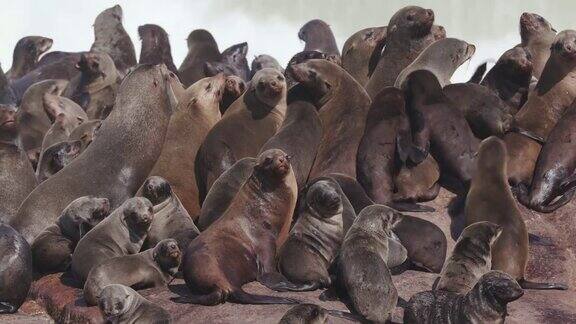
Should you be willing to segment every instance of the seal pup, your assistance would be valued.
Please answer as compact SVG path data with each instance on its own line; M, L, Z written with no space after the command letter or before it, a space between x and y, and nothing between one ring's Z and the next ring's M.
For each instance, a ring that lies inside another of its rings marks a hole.
M71 258L78 241L89 231L110 214L110 206L109 201L105 198L100 198L85 196L77 199L67 206L57 220L55 224L49 226L35 239L31 246L34 267L36 272L41 273L52 273L66 271L69 267L71 263Z
M277 248L283 244L287 237L297 196L296 180L290 165L288 156L280 150L268 150L260 155L251 175L241 188L222 217L190 243L184 253L182 268L185 281L192 295L174 299L178 301L206 305L215 305L228 301L247 304L289 304L298 302L290 298L254 295L241 290L243 284L257 280L269 287L273 286L290 288L286 282L272 281L281 276L276 270L275 256Z
M285 118L281 126L275 135L270 138L261 148L259 152L263 152L269 149L280 149L292 157L290 162L295 174L299 188L303 188L307 182L310 171L314 162L323 134L322 123L314 105L305 101L295 101L288 105Z
M538 14L524 12L520 18L520 29L521 43L518 45L526 49L530 53L533 66L532 76L536 79L540 79L545 67L546 63L550 56L551 52L551 46L556 36L556 31L548 21Z
M366 85L366 91L371 98L375 97L383 88L394 85L395 81L402 70L412 63L425 48L437 40L432 30L434 19L434 13L431 9L426 9L416 6L407 6L396 12L391 18L387 28L387 34L386 45L375 69Z
M63 141L52 145L41 153L35 175L39 184L41 183L61 170L75 159L81 152L82 141Z
M387 265L388 253L388 239L395 224L401 219L402 215L390 208L383 205L372 205L362 210L345 236L340 252L338 264L338 275L339 285L345 292L353 309L365 319L374 322L384 322L389 319L398 299L397 291L393 283L390 271Z
M83 289L83 295L85 300L88 305L97 305L103 289L110 284L120 284L140 290L155 287L159 287L167 285L174 277L178 271L181 260L181 252L175 239L165 239L157 243L154 248L146 251L131 255L120 256L109 259L95 266L90 270Z
M136 197L129 199L80 239L72 255L71 269L75 278L84 283L91 269L105 261L114 257L138 253L141 249L154 216L152 203L148 199L141 197Z
M254 157L269 138L277 132L284 120L287 108L286 99L286 84L285 77L279 72L273 69L262 69L254 77L245 93L228 109L223 117L210 129L198 151L195 162L196 176L201 202L214 182L222 173L228 169L238 160L245 157Z
M123 80L115 104L115 108L102 125L94 142L68 166L38 186L23 203L16 218L10 223L30 241L46 227L50 225L70 202L79 197L89 195L109 198L112 208L116 208L129 198L133 196L147 177L160 153L168 123L176 103L171 86L179 81L163 66L140 65Z
M471 180L475 166L475 157L479 142L472 132L463 114L455 107L455 103L445 96L438 80L431 71L419 70L408 75L406 82L406 95L408 99L407 110L410 117L413 136L413 142L420 151L432 153L434 159L438 161L441 171L454 178L456 182L455 186L464 191Z
M318 152L310 173L310 178L314 178L332 173L339 173L356 178L356 158L358 149L364 130L367 116L370 106L370 99L361 85L350 76L342 67L323 59L313 59L289 67L289 72L295 79L306 87L315 97L323 129L323 133Z
M9 79L18 79L34 69L38 63L39 57L50 49L53 43L52 39L40 36L27 36L20 39L17 43L14 49L13 54L12 67L6 73L6 77Z
M13 313L17 312L26 299L33 279L32 258L30 247L24 238L15 230L7 224L0 223L0 314Z
M15 105L17 104L18 99L9 81L1 67L0 68L0 104Z
M471 291L463 295L445 291L427 291L418 293L411 297L408 307L404 310L404 323L410 324L423 323L437 324L444 323L486 323L503 324L507 315L507 304L518 299L523 296L524 292L514 278L502 271L490 271L482 276Z
M394 86L398 88L405 88L403 86L407 76L414 71L425 69L433 73L439 81L442 88L450 83L451 78L456 69L473 56L476 49L474 45L455 38L444 38L433 43L426 47L411 64L402 70L395 81Z
M495 64L479 84L487 87L497 94L499 98L505 102L512 108L515 114L520 109L527 99L528 94L532 77L533 68L532 57L529 51L523 47L515 47L503 53Z
M94 31L94 41L89 52L103 52L109 55L112 59L117 69L122 76L126 75L129 69L137 65L137 61L134 46L130 37L124 28L122 23L123 17L123 11L120 5L116 5L103 11L97 16L93 25Z
M170 313L153 303L143 297L133 289L119 284L114 284L104 287L98 300L98 305L106 321L121 324L137 323L148 324L168 324L172 323L172 319Z
M342 51L342 67L357 81L363 86L365 86L373 72L378 62L383 48L386 43L387 26L381 27L373 27L360 30L349 37L344 44Z
M170 44L168 35L162 27L154 24L146 24L138 27L138 34L142 42L139 60L138 64L165 64L168 69L169 70L178 75L178 71L174 64L172 57Z
M68 85L68 81L64 80L45 80L32 85L23 95L20 106L16 114L16 120L18 128L20 146L28 155L33 163L37 163L41 150L42 141L46 133L51 126L51 121L44 107L44 94L49 93L55 96L60 96Z
M515 201L506 178L507 170L507 153L506 146L503 141L496 137L490 137L482 142L479 148L476 171L466 198L465 209L465 226L481 221L488 221L501 226L502 232L492 247L492 269L504 271L517 280L524 289L556 289L563 290L567 289L566 285L551 283L536 283L527 281L525 277L529 254L528 245L528 232L522 215Z
M254 167L257 162L257 158L247 157L236 162L231 168L227 170L215 181L202 203L202 207L197 221L199 229L202 231L206 230L209 226L222 216L242 186L251 175Z
M77 68L82 73L70 81L64 95L72 99L84 109L90 119L105 119L110 113L113 107L121 79L120 75L112 59L108 54L102 52L94 53L91 52L82 54L80 59L77 64Z
M191 240L192 240L199 234L199 230L173 190L169 182L163 178L156 176L152 176L147 179L139 191L139 194L151 201L154 207L154 220L152 223L143 246L144 249L152 248L164 239L175 238L181 250L186 248Z
M24 151L17 146L18 131L15 118L16 108L12 106L4 105L0 105L0 205L0 223L7 222L11 220L16 214L20 205L32 190L38 185L34 175L34 171Z
M260 70L264 68L270 68L275 69L284 74L284 69L277 60L273 57L269 55L265 54L260 54L262 55L255 56L251 63L250 79L252 79L255 74Z
M502 232L502 228L498 225L484 221L470 224L465 228L458 239L450 256L445 263L435 289L448 291L460 294L465 294L472 289L480 277L491 270L491 247Z
M573 189L575 182L574 172L576 169L576 157L572 140L576 141L574 129L576 125L576 100L554 127L550 133L546 142L543 146L537 160L530 188L523 184L519 185L516 195L519 201L526 206L539 212L550 213L571 201L575 191Z
M351 225L354 219L344 220L344 208L343 195L339 186L333 179L323 179L316 182L307 188L302 208L286 242L278 253L278 267L281 273L291 282L298 284L311 284L311 290L331 286L331 280L328 270L336 258L347 230ZM352 206L348 203L349 211Z
M283 315L278 324L324 324L329 323L328 316L338 317L354 321L360 320L348 312L346 312L335 310L328 310L315 304L300 304L293 307Z
M69 138L70 141L77 141L77 140L81 141L81 152L83 152L92 142L95 138L98 130L102 124L102 120L98 119L93 120L89 120L85 122L77 127L70 133Z
M328 56L331 56L340 62L340 53L333 33L329 25L321 19L314 19L309 21L301 27L298 33L299 39L305 42L304 51L316 51L324 53Z
M553 43L550 57L546 63L543 73L534 90L530 92L526 103L515 116L516 125L546 139L553 127L576 98L576 31L570 30L559 32ZM540 143L520 134L514 133L508 133L504 138L509 153L508 162L508 175L510 183L515 186L521 183L530 183L541 147Z
M204 70L204 64L207 62L220 62L222 57L218 48L218 46L213 36L207 30L199 29L191 32L187 38L188 53L178 70L178 74L182 83L186 87L188 87L197 81L205 77Z
M206 136L212 128L221 118L219 103L223 95L226 79L224 75L220 74L213 77L204 78L196 82L186 90L170 120L161 153L149 175L162 177L169 183L173 191L180 199L184 207L193 220L197 219L200 212L200 204L195 169L196 155Z

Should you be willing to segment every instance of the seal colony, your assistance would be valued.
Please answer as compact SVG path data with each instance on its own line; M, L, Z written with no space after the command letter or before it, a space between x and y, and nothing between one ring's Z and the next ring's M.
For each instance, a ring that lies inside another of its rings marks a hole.
M475 54L476 45L454 38L436 22L433 10L411 5L389 14L391 20L353 33L340 50L330 25L319 19L308 21L294 34L306 44L285 67L269 54L260 54L249 64L247 58L248 44L242 41L221 52L214 36L205 29L192 30L187 39L188 54L178 69L172 57L169 34L159 25L143 24L137 29L143 44L139 59L122 22L123 10L118 4L97 15L94 24L94 42L87 52L48 52L56 39L28 35L15 44L13 65L5 74L0 69L0 313L16 313L27 297L33 280L57 272L82 291L78 305L97 305L105 320L116 323L172 323L175 315L137 292L154 286L172 291L165 303L215 305L227 302L246 304L297 304L285 314L280 323L324 323L332 316L362 322L388 322L398 306L404 308L404 323L503 323L508 315L507 305L522 297L527 289L569 289L546 268L543 283L531 281L529 231L518 202L537 212L549 213L566 205L576 193L576 134L576 30L557 31L538 14L524 13L520 18L520 44L502 54L492 69L479 68L470 82L451 84L452 73ZM277 292L299 292L326 289L319 299L340 299L350 311L330 310L296 297L248 292L242 285L255 281ZM426 217L442 186L458 195L452 210L452 238ZM394 279L407 270L437 273L437 282L406 298ZM180 277L186 284L176 290L171 282ZM455 247L449 251L449 240L454 239Z

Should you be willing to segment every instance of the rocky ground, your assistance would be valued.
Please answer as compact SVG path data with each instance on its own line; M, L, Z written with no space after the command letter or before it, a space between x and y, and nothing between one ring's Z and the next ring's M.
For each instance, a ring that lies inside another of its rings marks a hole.
M576 246L576 201L551 214L540 214L521 207L530 232L538 235L550 241L551 245L531 245L530 250L531 259L528 268L528 279L536 281L559 282L568 283L571 288L567 291L527 291L521 299L509 305L509 316L506 323L576 323L576 258L574 254ZM83 301L81 290L71 287L65 277L60 274L43 277L34 283L31 293L31 300L24 305L16 315L0 316L1 323L47 323L52 321L70 323L102 323L102 318L97 307L86 307ZM173 303L169 298L176 296L179 291L187 291L183 281L175 280L168 288L152 289L141 292L146 298L167 309L178 323L276 323L291 306L279 305L240 305L228 303L212 307ZM407 271L394 277L394 282L401 296L407 300L413 294L430 288L436 276L435 274L412 271ZM454 244L449 234L450 219L446 211L446 207L453 195L443 190L435 201L427 204L436 208L437 212L412 214L434 222L443 229L448 238L450 252ZM346 310L345 306L338 302L319 302L320 291L305 293L275 293L256 283L246 285L246 290L254 293L289 296L298 298L306 302L316 303L326 308ZM402 322L402 312L399 307L394 314L394 322ZM330 318L330 323L349 323L340 319Z

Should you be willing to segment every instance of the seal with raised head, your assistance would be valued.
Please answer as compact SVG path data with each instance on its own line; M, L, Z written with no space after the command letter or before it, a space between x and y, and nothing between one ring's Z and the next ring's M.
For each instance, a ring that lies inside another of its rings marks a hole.
M237 44L233 45L226 49L221 53L222 57L222 62L227 64L233 69L233 74L241 78L245 81L250 81L250 68L247 61L246 57L248 50L248 46L247 42Z
M503 53L498 60L495 65L486 75L480 84L490 89L496 93L498 97L508 104L512 108L515 114L520 109L527 99L532 76L533 68L532 57L529 51L523 47L515 47Z
M465 228L458 239L450 256L445 263L435 289L448 291L460 294L465 294L472 289L480 277L491 270L491 250L492 246L501 233L503 229L498 225L485 221L481 221L470 225Z
M516 125L541 137L546 139L553 127L576 98L576 30L565 30L558 34L553 43L550 57L546 63L543 73L534 90L530 92L527 102L515 116ZM530 183L532 178L536 162L540 152L541 144L519 133L508 133L504 138L508 151L508 177L511 184L516 185L520 183Z
M260 153L270 149L279 149L291 156L290 162L295 174L297 180L298 188L303 188L308 180L308 176L313 165L320 142L322 138L322 123L314 105L305 101L295 101L288 105L285 119L275 135L270 138L262 147Z
M182 249L186 248L191 240L198 236L199 231L189 214L183 206L175 192L172 189L170 183L163 178L156 176L152 176L147 179L139 191L139 194L151 201L154 207L154 221L149 230L143 246L144 249L152 248L162 240L170 238L176 239L180 248Z
M499 324L504 323L507 313L507 304L518 299L525 293L515 280L509 275L500 271L490 271L482 276L471 291L463 295L445 291L425 291L412 296L404 312L404 323L410 324L431 323L429 324L456 323L470 324L475 323L488 323Z
M270 286L271 278L278 277L275 259L277 248L283 244L287 237L297 197L297 187L295 177L286 154L279 150L268 150L260 155L251 175L241 188L222 217L192 241L185 251L182 265L185 282L193 295L175 299L181 301L205 305L215 305L229 300L237 303L254 304L297 303L291 298L254 295L246 292L241 287L246 283L256 280Z
M540 212L550 213L571 201L575 192L574 188L575 180L574 172L576 169L576 153L573 140L576 142L576 100L564 115L557 123L552 130L538 157L532 181L529 188L524 184L521 184L517 193L517 197L520 202L528 207Z
M34 175L34 171L24 151L17 146L18 131L15 118L16 110L14 106L0 105L0 205L0 223L7 222L11 220L16 214L22 202L37 185L36 179Z
M117 69L122 76L126 75L129 69L137 65L137 61L134 46L122 23L123 17L123 11L120 5L114 6L103 11L97 16L93 25L95 38L90 50L92 52L103 52L108 54L112 59Z
M35 175L39 183L41 183L61 170L75 159L81 152L82 141L63 141L52 145L47 148L41 153Z
M33 279L32 256L29 244L26 241L18 232L8 225L0 223L0 314L17 312L26 299Z
M504 271L517 280L524 289L568 289L564 284L535 283L527 281L525 277L529 254L528 239L528 232L520 210L517 205L507 181L506 175L507 163L507 153L506 146L503 141L496 137L490 137L482 142L478 151L477 168L466 199L465 208L465 226L481 221L489 221L502 227L502 233L492 247L492 269Z
M72 254L79 240L94 227L110 214L110 206L107 198L98 198L85 196L77 199L67 206L54 224L46 228L34 241L31 246L35 271L42 274L66 271L70 265Z
M90 119L105 119L110 113L114 105L115 99L121 79L120 75L116 68L112 59L108 54L101 52L94 53L90 52L82 54L77 66L81 73L70 82L64 94L80 105L86 112Z
M428 70L434 74L442 87L448 85L453 74L457 68L472 57L476 50L475 46L464 41L454 38L446 38L437 41L431 44L423 50L413 62L400 72L394 84L398 88L404 88L404 83L408 75L417 70Z
M171 52L171 49L168 35L162 27L154 24L146 24L138 27L138 33L142 43L139 60L138 64L165 64L168 69L174 73L178 74L178 71L174 64Z
M304 51L317 51L333 57L339 61L340 59L340 53L333 33L328 24L322 20L318 19L313 19L302 26L298 33L298 38L305 42Z
M363 86L365 86L373 72L378 62L383 48L386 43L387 26L381 27L373 27L360 30L349 37L344 44L342 51L342 67Z
M46 227L53 223L67 205L78 197L89 195L109 198L112 208L116 208L129 198L133 196L147 177L160 153L169 121L175 102L171 84L179 81L163 66L140 65L123 80L114 109L109 117L104 121L94 142L68 166L38 186L22 204L17 217L10 224L18 230L31 242Z
M400 72L415 60L425 48L437 40L432 30L434 19L434 13L431 9L426 9L416 6L407 6L396 12L392 17L387 27L387 38L385 47L378 63L372 75L366 85L366 89L369 96L373 98L384 88L388 86L393 86Z
M221 99L220 104L220 111L222 116L230 106L245 92L247 87L246 82L239 77L234 75L231 75L226 77L224 92Z
M284 120L287 108L286 101L286 82L284 76L279 72L273 69L262 69L255 76L246 92L227 110L225 114L208 133L197 154L195 164L200 200L202 201L216 179L237 161L245 157L255 157L267 140L276 133Z
M152 203L148 199L141 197L136 197L129 199L80 239L76 247L72 256L71 270L75 278L84 283L91 269L96 266L107 260L115 257L138 253L141 249L154 216Z
M389 250L388 245L388 238L391 234L392 229L402 216L396 211L383 205L372 205L362 210L345 236L340 252L338 264L338 275L339 285L344 291L353 309L365 319L374 322L384 322L389 319L398 299L398 294L393 282L391 274L387 264Z
M370 106L370 99L361 85L350 76L342 67L323 59L313 59L289 67L289 73L314 95L317 107L320 107L319 114L323 129L323 134L314 163L310 172L310 178L314 178L332 173L339 173L356 178L356 158L358 149L364 130L367 116Z
M98 305L106 321L121 324L136 323L149 324L168 324L172 323L172 319L170 313L153 303L147 300L131 288L120 284L113 284L105 287L101 292L98 301Z
M297 284L311 284L311 290L331 286L331 280L328 270L336 258L347 230L354 220L355 214L349 215L345 221L344 211L353 212L351 205L345 198L337 182L331 179L324 179L315 182L308 187L303 199L301 210L287 240L278 253L278 266L281 273L289 280Z
M520 28L521 42L518 46L524 47L530 53L533 66L532 76L539 80L551 53L551 46L556 36L556 31L547 20L538 14L524 12L520 18Z
M26 36L18 41L14 49L13 54L12 67L6 73L7 79L18 79L34 69L37 66L39 57L50 49L53 43L52 39L40 36Z
M442 172L455 179L458 190L465 190L471 180L475 166L475 156L479 142L471 130L463 114L456 108L456 104L445 95L438 80L432 72L425 70L418 70L408 76L405 84L408 101L407 109L411 122L414 144L421 150L425 152L430 151L439 164Z
M152 176L159 176L167 180L175 194L179 197L188 214L195 220L200 213L200 204L195 169L196 155L206 136L212 128L221 118L219 104L224 90L226 78L223 74L212 77L204 78L196 82L186 90L184 95L179 101L179 105L170 120L162 150L150 174Z
M85 300L88 305L97 305L102 291L107 286L111 284L121 284L137 290L164 286L168 284L174 277L178 271L181 260L181 252L175 239L165 239L157 243L154 248L137 254L114 257L94 266L89 273L83 288L83 295Z
M183 86L188 87L197 81L205 77L204 68L205 62L220 62L222 57L215 39L207 30L199 29L191 32L187 38L188 53L179 68L178 73Z

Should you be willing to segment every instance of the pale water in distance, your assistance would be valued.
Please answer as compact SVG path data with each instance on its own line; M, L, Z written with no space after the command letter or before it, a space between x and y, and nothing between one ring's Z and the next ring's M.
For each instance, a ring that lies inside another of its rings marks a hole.
M190 31L201 28L209 30L218 42L221 51L231 45L245 41L249 44L249 61L257 54L271 54L284 65L292 55L302 50L304 45L296 36L300 27L310 19L321 18L330 24L340 48L349 36L362 28L387 25L392 14L400 8L411 4L433 9L436 16L435 23L445 26L448 36L462 39L477 46L476 53L470 63L465 63L455 74L453 82L468 80L477 65L487 60L495 60L506 50L519 43L519 17L524 12L534 12L546 17L558 31L566 29L576 29L576 0L484 0L480 1L464 0L439 0L417 1L385 0L174 0L163 1L153 0L124 0L120 1L100 0L83 1L79 0L0 0L2 11L0 34L0 63L5 71L11 66L13 47L22 36L33 35L47 36L54 39L52 50L71 51L89 50L93 40L92 24L98 12L119 3L124 11L124 25L132 38L139 56L140 41L137 32L138 26L149 23L158 24L169 33L174 62L178 67L187 53L186 38Z

